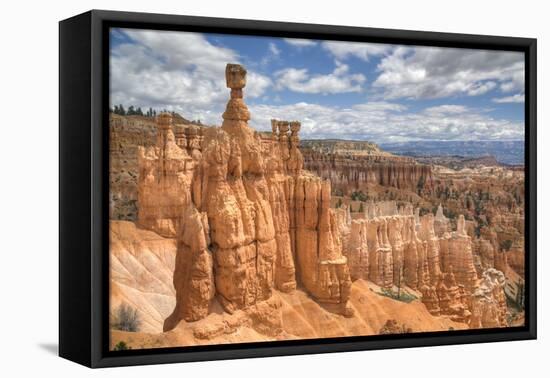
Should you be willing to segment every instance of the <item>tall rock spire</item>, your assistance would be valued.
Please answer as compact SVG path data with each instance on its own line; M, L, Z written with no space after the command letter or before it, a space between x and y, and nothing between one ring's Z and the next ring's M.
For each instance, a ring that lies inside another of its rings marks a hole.
M222 128L226 128L239 125L246 126L248 121L250 118L250 113L243 99L243 89L246 85L246 76L247 72L245 68L238 64L227 64L225 73L226 77L226 86L231 89L230 98L227 104L226 109L222 116L224 120Z

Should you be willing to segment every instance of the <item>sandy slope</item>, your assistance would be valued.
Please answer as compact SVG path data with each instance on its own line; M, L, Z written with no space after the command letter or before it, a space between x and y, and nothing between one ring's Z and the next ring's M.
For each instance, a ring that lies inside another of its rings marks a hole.
M137 229L133 222L121 221L110 221L111 252L110 256L111 276L111 317L122 302L138 309L141 322L140 327L141 331L154 333L161 332L164 320L172 311L175 305L175 292L172 281L176 254L176 243L174 239L166 239L153 232Z
M300 291L290 295L281 293L279 295L283 300L283 328L286 332L304 338L350 336L378 334L379 331L389 319L393 319L416 332L447 330L451 327L455 329L467 328L465 324L453 322L444 317L433 317L419 300L409 303L409 304L376 294L371 288L375 286L363 280L354 281L350 302L355 311L355 316L350 318L331 313L309 298L304 292Z

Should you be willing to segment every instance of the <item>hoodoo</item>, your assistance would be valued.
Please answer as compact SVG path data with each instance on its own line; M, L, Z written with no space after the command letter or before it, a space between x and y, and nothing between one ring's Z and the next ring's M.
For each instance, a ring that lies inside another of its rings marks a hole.
M303 169L304 159L299 147L300 122L272 119L270 134L260 134L248 125L250 114L243 97L247 72L241 65L227 64L226 83L231 92L221 127L174 126L171 113L158 115L156 145L138 148L138 225L164 236L177 238L177 253L173 280L176 293L176 307L164 324L164 331L174 328L181 320L196 321L210 315L215 300L228 313L257 307L261 302L270 301L262 310L265 318L279 309L278 299L272 295L274 289L291 294L299 286L327 309L346 316L353 316L353 310L348 304L353 280L368 280L383 288L406 286L421 292L423 302L433 315L450 315L454 320L467 322L473 309L472 327L483 326L485 311L502 313L502 285L494 285L481 296L478 288L482 279L476 269L471 238L467 233L464 217L459 216L456 232L450 232L450 224L440 205L435 215L414 216L412 205L400 209L393 201L368 203L361 217L338 217L336 210L331 208L331 182ZM414 186L419 175L397 174L390 185L402 186L402 179ZM486 274L482 272L485 282L491 282ZM385 159L377 159L376 164L385 163ZM399 164L414 164L405 160Z
M372 48L367 42L304 40L216 34L200 31L163 31L115 28L110 31L109 156L104 161L109 164L109 344L110 351L215 345L297 340L353 337L424 332L442 333L468 329L525 326L532 294L526 278L529 247L525 232L529 204L522 109L505 99L522 99L523 55L496 50L486 54L481 74L472 75L472 59L455 59L453 49L433 47L429 55L415 48L402 55L402 45L386 43L365 62L357 52ZM468 102L473 90L493 83L499 84L481 98L499 97L498 111L488 113ZM395 79L400 70L420 68L414 83ZM234 58L250 62L250 67L230 63ZM476 55L475 49L461 49L461 56ZM471 85L455 85L467 75Z
M352 316L352 310L347 304L350 294L351 280L330 203L330 183L302 170L303 158L298 148L300 123L273 120L273 134L266 138L248 126L250 113L243 99L243 90L246 85L246 70L240 65L228 64L226 68L226 84L231 90L221 126L205 129L200 153L189 153L181 147L184 138L180 136L180 147L169 129L170 117L167 113L159 116L157 145L149 152L141 151L140 172L147 174L140 181L140 225L167 235L177 234L178 244L174 282L176 290L176 308L164 325L165 331L174 328L180 320L194 321L207 316L214 297L228 314L271 299L273 288L289 293L295 289L298 281L316 299L346 316ZM175 180L174 195L185 193L175 207L171 205L167 180ZM147 203L156 203L165 202L155 213L147 211ZM146 205L142 214L141 198ZM162 198L155 198L153 193L160 194Z
M353 330L359 334L387 333L393 328L410 332L413 328L384 326L409 320L407 316L389 312L393 305L420 315L425 323L415 325L415 330L462 328L502 327L508 325L505 293L508 275L515 278L524 267L519 263L522 250L518 243L510 244L509 257L502 253L496 233L484 228L475 229L461 214L451 220L445 214L456 214L440 204L431 211L414 206L421 193L429 196L447 193L433 175L432 167L382 152L372 143L308 141L304 154L300 147L301 122L271 119L271 133L256 131L247 124L252 116L244 100L247 72L240 64L227 64L225 73L230 95L220 126L193 124L174 113L162 112L147 128L147 132L131 138L125 135L133 129L124 118L113 121L116 158L110 177L119 191L112 199L112 215L137 221L112 224L113 257L120 272L113 276L117 304L127 299L162 303L162 310L144 317L148 323L146 330L173 331L185 339L191 331L194 343L205 343L249 326L255 340L349 334ZM138 284L129 284L131 275L166 286L166 269L150 269L152 262L142 256L139 262L148 269L146 274L134 261L134 248L125 242L124 231L145 239L138 244L152 250L147 256L163 256L163 266L173 267L173 285L141 298ZM512 234L515 220L494 216L491 220L508 227ZM386 200L397 192L407 194L412 201ZM138 162L126 158L133 150ZM306 317L300 313L308 306L312 308ZM137 214L126 204L134 202Z

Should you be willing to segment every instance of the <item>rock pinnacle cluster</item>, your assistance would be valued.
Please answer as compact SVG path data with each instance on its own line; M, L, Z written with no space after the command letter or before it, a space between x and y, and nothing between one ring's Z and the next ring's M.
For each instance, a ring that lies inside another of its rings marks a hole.
M136 197L135 226L117 225L113 228L117 247L125 249L124 231L148 239L141 243L162 257L161 245L174 245L173 288L162 289L163 296L175 290L175 307L163 320L163 332L174 330L181 322L198 324L214 316L230 315L236 324L197 328L195 338L200 340L219 337L225 326L234 329L252 322L257 331L274 338L285 338L292 325L280 299L309 298L321 309L346 320L356 328L368 316L358 311L380 311L361 295L354 306L351 301L353 287L365 288L367 283L384 293L403 288L418 294L418 304L429 317L441 317L475 328L506 326L505 278L500 270L508 266L495 252L494 242L474 241L468 223L462 214L453 222L444 215L442 207L421 216L410 202L382 201L363 201L359 211L351 212L351 205L334 206L332 190L347 191L368 190L373 184L394 189L431 193L438 191L431 167L417 164L411 159L380 154L373 156L362 155L344 142L338 144L338 149L352 152L343 155L334 150L327 153L314 143L305 152L300 149L301 122L294 120L271 119L271 132L258 132L249 126L250 112L244 100L247 70L239 64L227 64L225 74L229 97L220 126L183 125L173 113L163 112L155 118L156 133L148 129L147 142L137 146L136 194L120 189L119 198ZM387 333L394 329L403 332L409 329L386 317L378 328ZM116 255L118 269L131 265L119 250ZM297 334L314 332L315 324L311 330L294 330ZM117 214L130 208L119 206ZM165 281L166 266L159 281ZM161 308L171 307L163 299ZM148 270L154 265L145 261ZM367 148L376 150L374 143Z

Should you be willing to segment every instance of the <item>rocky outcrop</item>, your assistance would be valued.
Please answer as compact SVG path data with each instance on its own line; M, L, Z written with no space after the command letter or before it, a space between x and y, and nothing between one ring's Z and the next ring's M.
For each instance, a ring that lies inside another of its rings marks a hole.
M353 315L351 309L346 306L350 293L351 282L346 258L343 254L335 216L330 208L330 183L322 180L315 176L305 174L297 177L294 206L295 216L295 239L298 270L300 281L311 294L321 302L338 306L340 311L347 316Z
M381 335L390 334L398 334L409 333L413 332L412 328L408 327L407 326L403 324L399 324L395 319L389 319L379 331L380 336Z
M176 306L174 310L164 323L164 330L172 329L177 323L182 318L188 321L198 320L208 315L211 301L215 293L215 285L213 273L213 260L212 253L208 248L210 243L206 213L199 213L195 208L189 207L184 217L184 222L178 240L178 248L175 269L179 274L174 275L173 283L176 290Z
M467 323L471 314L469 310L470 297L470 293L467 293L463 285L457 284L454 274L451 272L447 273L442 273L436 288L439 311L441 315L448 315L454 321Z
M373 218L357 219L350 221L349 242L344 252L348 258L351 275L353 279L367 279L382 287L401 286L408 286L416 289L429 282L430 273L436 277L439 273L436 256L431 259L437 263L430 263L427 252L427 246L417 235L415 220L411 209L399 212L393 203L394 211L385 211L384 207L389 209L393 207L384 204L380 209L377 205L369 205L367 212L371 214L377 214ZM433 253L437 254L437 248Z
M525 277L525 241L523 237L521 237L514 242L509 250L501 254L505 256L507 265L522 277ZM499 267L495 265L495 268L499 269Z
M434 226L434 218L433 214L428 214L420 218L419 233L419 237L424 243L426 250L426 262L428 266L429 282L432 286L437 284L441 275L440 260L440 245L439 238L436 236Z
M439 244L440 263L435 263L439 268L439 274L431 275L431 282L435 287L435 294L433 286L428 289L424 287L422 293L427 293L423 299L432 314L449 315L454 321L463 322L469 322L474 310L475 293L479 286L479 278L474 261L474 255L471 237L466 233L466 225L464 217L460 215L457 222L457 230L450 234L445 231L440 239L435 236L433 218L431 214L421 218L423 224L420 228L430 230L422 232L425 240L427 236L434 242L428 244L428 252L431 248L430 244L435 248L438 240ZM430 264L434 264L434 257L431 259ZM478 269L485 269L481 265ZM499 294L504 295L503 291Z
M491 328L507 326L506 315L506 303L504 291L505 278L503 273L495 269L490 268L484 272L480 283L473 294L472 299L472 315L470 321L470 328Z
M291 292L296 288L294 242L295 227L293 226L294 218L290 211L294 196L294 176L286 174L290 157L287 135L288 128L281 128L281 121L272 120L272 133L270 137L262 140L264 155L266 176L269 193L269 200L272 211L277 251L275 278L275 287L284 292Z
M388 239L392 249L393 279L393 285L400 286L404 284L404 253L406 245L405 241L407 241L410 245L410 235L406 235L408 239L404 241L403 233L406 220L402 217L394 216L388 220Z
M474 257L474 264L479 278L484 271L490 268L494 268L500 271L507 272L509 268L508 258L509 254L499 249L496 233L492 232L485 232L481 237L476 239L472 244Z
M190 189L194 171L195 163L185 150L181 149L177 144L172 129L172 118L170 114L164 113L158 117L157 141L155 147L138 147L138 165L139 169L138 186L138 225L143 228L152 230L165 237L175 237L181 227L183 215L191 201Z
M138 200L138 178L139 174L138 155L138 147L154 147L157 143L157 132L158 126L155 118L136 115L128 115L124 116L113 113L109 113L109 147L110 209L109 218L115 220L127 220L136 221L138 216L137 204ZM194 155L198 148L200 153L200 144L205 126L196 124L183 118L176 113L172 113L172 127L176 140L176 144L181 148L187 151L190 156Z
M260 301L270 298L274 285L276 249L275 231L269 197L269 191L265 177L260 138L247 124L250 115L242 99L242 89L245 85L244 76L246 72L239 66L229 65L226 73L227 84L231 89L231 98L223 115L224 120L221 128L210 128L204 136L200 166L195 175L192 190L193 206L206 215L210 236L210 242L214 258L214 273L216 294L225 311L230 313L250 306ZM175 276L181 276L183 272L176 270Z
M511 269L523 276L521 272L521 265L525 260L525 256L520 252L524 249L525 201L524 169L480 166L470 169L449 169L438 166L434 166L434 174L436 179L434 192L422 198L432 203L441 204L445 209L450 222L454 223L460 213L466 217L466 233L472 238L474 262L479 277L484 270L493 267L503 272L509 281L514 279ZM436 221L436 235L441 235ZM513 263L519 271L510 267ZM508 262L510 258L515 261Z
M449 237L445 237L443 242L442 253L445 257L444 259L445 263L443 267L443 272L452 272L455 276L457 283L464 285L468 292L472 292L475 288L478 277L475 269L472 248L472 243L471 238L466 232L464 215L460 215L457 224L457 231L452 233Z
M367 230L367 242L369 246L369 279L380 286L387 287L393 285L393 258L392 247L389 242L388 235L388 220L385 218L376 218L368 221L366 226Z
M201 126L179 123L175 123L173 127L176 143L181 149L186 150L188 154L196 160L200 160L201 156L202 142L204 138L204 132L205 128Z
M436 236L438 237L442 237L445 233L450 232L451 232L451 229L450 220L444 216L443 207L439 204L433 221L434 225L434 231Z
M447 316L454 321L468 323L472 314L473 296L479 285L479 279L494 262L489 251L481 252L487 262L477 267L474 263L474 249L471 237L467 235L464 217L460 216L457 223L457 230L450 233L446 231L451 223L442 217L442 210L438 210L439 215L428 214L420 217L409 207L398 208L395 203L368 203L364 218L350 220L343 223L347 228L348 241L344 250L348 260L352 280L364 279L386 288L406 286L418 290L422 295L422 301L433 316ZM437 221L445 226L438 238L435 225ZM503 292L495 292L496 301L501 303ZM490 248L490 244L483 243L484 248ZM343 220L348 219L342 215Z
M367 280L369 277L369 252L366 223L361 220L352 220L349 232L349 242L344 250L347 257L350 274L352 280L363 279Z

